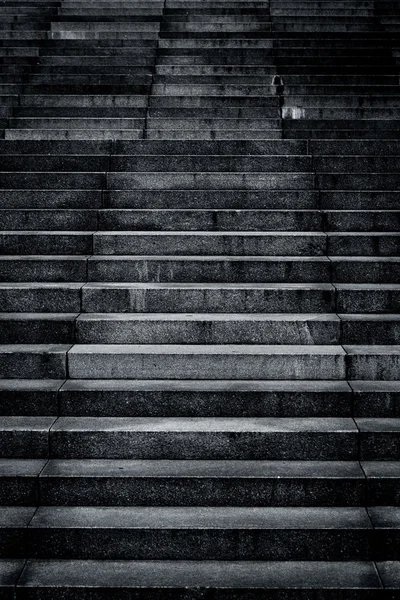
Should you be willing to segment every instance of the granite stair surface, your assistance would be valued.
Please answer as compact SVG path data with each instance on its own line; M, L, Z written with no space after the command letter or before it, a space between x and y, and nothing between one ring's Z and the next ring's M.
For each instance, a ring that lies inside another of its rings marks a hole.
M400 3L394 0L0 0L0 600L257 600L397 600L400 590Z

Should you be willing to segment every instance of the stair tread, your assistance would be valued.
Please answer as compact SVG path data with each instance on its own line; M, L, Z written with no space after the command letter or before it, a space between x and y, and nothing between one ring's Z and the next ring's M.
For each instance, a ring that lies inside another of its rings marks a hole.
M368 529L372 527L365 508L357 507L340 508L332 507L278 507L171 507L39 507L29 524L30 528L124 528L179 529L297 529Z
M220 478L283 478L287 479L296 478L337 478L364 479L364 475L358 463L349 461L247 461L231 460L199 461L184 460L180 461L168 460L161 461L149 460L121 460L105 459L59 460L49 461L41 473L41 477L115 477L119 478L134 477L148 477L165 478L169 477ZM44 461L35 461L34 465L27 461L11 461L3 458L0 462L0 474L9 463L10 472L25 473L37 472L40 465L44 465ZM400 477L399 462L397 468L396 476Z
M54 581L61 587L72 588L76 586L84 586L88 588L124 588L161 587L194 589L203 588L214 588L230 589L234 588L291 589L369 589L380 589L381 585L372 562L353 561L349 562L319 561L307 562L303 561L287 562L270 561L266 562L236 561L157 561L63 560L43 560L39 561L29 560L18 585L30 588L40 587L46 589L54 587Z
M112 432L125 431L138 432L142 431L157 432L213 432L289 432L347 432L356 433L357 429L352 419L348 418L253 418L249 417L244 419L220 417L221 418L195 417L188 418L180 417L163 418L143 417L132 418L112 417L60 417L52 426L52 432L73 431L77 432L96 431ZM25 417L7 417L10 426L14 420L23 427ZM45 423L53 423L54 419L49 419Z

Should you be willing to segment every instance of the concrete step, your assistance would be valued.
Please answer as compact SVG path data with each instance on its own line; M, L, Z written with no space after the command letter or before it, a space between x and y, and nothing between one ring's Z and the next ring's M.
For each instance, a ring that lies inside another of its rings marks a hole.
M270 172L232 173L223 171L210 173L182 171L169 173L161 172L118 172L110 173L108 177L108 190L135 189L146 189L161 190L165 189L182 190L204 189L239 190L260 190L271 189L294 190L313 190L314 177L310 172ZM17 178L19 174L0 174L0 185L4 187ZM49 174L46 178L55 178L59 174ZM26 174L24 178L28 180L35 175ZM71 173L70 178L80 176ZM88 175L84 174L84 179L89 179ZM68 175L64 175L66 182Z
M0 373L1 378L56 379L61 379L66 377L67 371L66 359L68 350L71 348L71 344L1 344L0 349L1 360Z
M371 259L368 271L363 257L346 259L337 258L335 263L322 256L280 257L248 256L112 256L96 255L87 261L88 281L110 282L127 281L147 283L187 282L216 283L220 282L231 283L235 282L260 283L274 282L281 283L329 283L333 267L336 281L375 281L378 273L380 280L396 280L400 263L400 259L383 257L378 259ZM50 265L55 270L66 266L66 257L54 257L50 260L46 257L48 268L39 257L30 259L3 257L0 261L0 268L4 278L17 277L26 277L26 270L36 268L36 279L40 274L41 280L49 281ZM69 258L68 263L71 269L81 270L86 267L86 258Z
M134 140L143 138L143 129L97 129L95 128L90 130L84 129L6 129L4 133L5 139L10 140L95 140L102 141L119 139Z
M395 1L345 0L167 0L99 0L94 7L88 0L7 0L0 9L3 25L0 34L0 202L1 206L0 321L3 360L0 365L0 504L15 504L3 510L0 573L0 595L29 598L141 597L296 598L328 600L394 597L398 590L400 354L398 215L398 15Z
M14 459L0 459L0 504L8 506L11 504L14 506L31 506L37 504L39 496L38 476L45 466L47 461L44 459Z
M122 418L112 418L60 417L52 427L50 434L50 451L53 458L91 458L184 459L286 460L354 460L357 455L357 445L358 432L352 419L342 418L296 418L290 419L274 418L239 419L231 418ZM24 421L25 417L8 417L9 421Z
M20 523L15 523L15 531L8 544L18 533L26 544L28 557L45 558L109 559L202 560L206 559L233 560L255 558L259 560L288 560L303 557L313 560L368 560L373 554L373 538L380 542L384 536L383 532L372 533L372 527L366 509L358 508L315 507L311 508L263 507L88 507L39 507L27 529L26 525L27 509L20 507ZM97 542L105 534L109 540L107 545ZM17 546L11 555L16 556L21 545ZM9 551L6 545L4 555L8 555ZM6 514L9 509L2 509Z
M6 344L18 343L39 344L67 344L75 341L75 320L79 314L73 313L0 313L0 327L2 342Z
M47 232L25 231L17 231L15 232L3 231L1 235L0 244L0 254L13 255L21 255L29 253L34 253L37 255L74 255L91 254L93 251L93 232L82 232L76 231L72 232L52 231Z
M351 209L360 210L367 210L372 206L377 209L384 210L397 208L395 200L396 192L373 190L352 190L351 192L346 190L333 190L329 191L321 190L320 197L322 208L347 210Z
M350 211L338 211L335 210L331 211L323 211L323 215L325 223L324 227L326 231L353 231L363 232L374 231L399 231L399 221L400 211L371 210L371 211L366 210L358 211L354 210Z
M397 283L399 275L400 258L391 256L387 257L319 256L281 256L277 257L239 256L117 256L97 255L90 258L87 263L89 281L139 281L143 283L150 282L201 282L206 283L229 282L266 283L270 282L283 283L325 283L332 281L339 283ZM40 257L22 258L4 257L0 260L3 277L11 277L9 269L18 269L14 275L22 274L30 263L30 268L37 267L38 276L42 271ZM86 257L71 257L68 262L71 268L85 268ZM51 258L53 269L57 269L56 263L65 265L67 257ZM43 276L48 280L49 275L43 272Z
M246 129L242 123L242 128L232 129L227 128L229 124L225 123L224 127L220 129L212 127L215 125L212 122L207 128L203 129L150 129L146 131L146 138L153 140L215 140L241 140L245 139L250 140L274 140L282 138L282 130L269 128L259 129Z
M155 172L159 172L161 177L167 172L231 172L285 172L290 173L303 172L311 170L311 157L299 155L254 155L250 156L242 155L171 155L167 156L153 155L143 155L139 156L127 155L74 155L70 154L53 156L36 154L19 154L14 155L2 155L1 171L7 171L61 171L90 171ZM322 171L325 163L327 168L331 163L333 168L338 161L341 166L340 159L328 157L318 168ZM381 162L386 165L386 170L396 169L396 161L394 157ZM379 161L369 160L365 158L365 169L372 165L379 169ZM72 119L71 127L75 124ZM360 170L363 165L360 161Z
M1 458L18 458L41 459L46 458L49 453L49 433L50 429L56 421L56 417L42 416L3 416L1 420L0 433L0 454ZM7 515L5 523L11 524Z
M172 588L175 597L179 598L183 586L185 593L198 593L198 589L206 589L213 593L224 592L228 587L238 600L244 600L249 593L254 593L254 588L260 590L262 594L268 593L271 598L278 598L283 590L288 594L311 591L317 600L322 600L326 595L327 585L337 595L344 593L379 594L381 589L381 583L376 573L373 563L356 561L346 562L309 561L278 562L274 561L261 562L241 561L208 561L204 562L186 561L95 561L66 560L37 561L28 560L21 579L17 579L22 569L22 561L7 561L4 570L12 583L18 581L22 588L46 590L56 600L61 599L64 590L70 590L72 586L96 587L106 591L117 589L129 593L159 592L160 597L170 592L165 592L166 587ZM395 562L380 562L379 566L381 575L388 587L395 584L399 564Z
M5 230L21 230L47 231L51 230L74 231L94 231L97 227L97 219L100 213L95 209L81 209L83 210L69 209L2 209L0 212L1 220L0 227L3 226ZM301 212L299 217L288 215L288 221L302 222L303 216ZM311 225L313 222L312 213L310 210L309 220ZM110 226L113 219L112 215L110 215ZM146 221L146 213L141 217ZM307 213L304 218L307 224ZM114 220L118 222L118 214ZM129 219L129 212L127 216L126 221ZM135 220L133 214L131 220ZM201 215L199 215L200 219L198 219L201 223ZM139 213L137 218L141 219ZM272 214L271 221L274 218Z
M5 415L26 416L44 416L48 415L106 417L170 417L174 416L189 417L241 417L245 416L262 417L348 417L352 415L353 399L359 416L395 416L399 395L399 382L352 382L355 394L345 381L239 381L215 380L211 381L181 380L66 380L55 380L1 379L0 384L0 412Z
M228 155L232 156L239 155L243 157L249 155L256 156L261 155L270 161L274 155L285 156L290 160L293 155L302 156L307 154L307 142L300 140L269 140L211 141L190 141L182 142L166 141L160 142L148 140L104 142L44 141L21 142L9 140L0 140L0 151L2 156L28 154L45 156L50 154L54 157L59 155L66 156L70 155L91 156L100 155L122 157L126 155L138 157L153 155L160 158L166 150L169 155L191 156L204 155L223 156ZM121 107L133 110L138 107L145 108L142 96L133 96L129 98L122 96L100 97L96 98L88 96L76 97L66 96L62 97L48 96L46 106L53 107L97 108L101 107L117 109ZM386 152L388 156L400 154L400 147L394 140L386 140L378 142L365 141L345 142L356 147L351 151L344 150L344 154L374 154L376 146L378 153ZM317 147L313 154L336 154L335 142L314 141ZM31 99L26 96L27 105L31 103ZM359 153L355 150L360 147Z
M71 282L87 282L87 262L88 256L54 255L19 255L21 256L12 255L6 256L4 255L0 257L0 281L7 282Z
M345 351L339 346L286 346L250 345L123 345L111 344L107 345L83 344L73 346L68 355L68 372L72 379L93 379L104 378L129 379L141 377L147 379L219 379L228 377L234 379L345 379ZM366 379L364 374L366 362L374 364L374 379L382 379L381 371L385 371L386 379L396 379L397 356L391 354L390 347L359 347L364 354L360 357L355 346L354 358L350 358L352 379Z
M88 117L82 118L52 118L48 117L44 118L39 118L19 117L10 119L9 123L11 129L41 129L42 131L58 129L65 130L73 129L88 130L94 129L107 130L134 130L144 128L144 118L92 118Z
M98 232L93 235L93 251L95 255L133 255L158 254L165 255L167 252L177 256L203 255L252 256L281 256L285 255L294 256L321 256L325 253L326 243L326 237L324 233L312 232L203 232ZM380 253L393 254L398 245L396 234L387 233ZM15 233L10 235L10 244L12 248L12 238L23 238L24 234ZM81 248L75 243L77 253L89 252L87 249ZM343 249L343 253L348 254L348 243ZM5 245L7 232L3 232L3 238ZM24 250L23 245L22 240L17 246ZM56 241L59 236L55 231L53 237ZM337 244L335 253L339 253L340 248ZM34 234L35 238L40 238L40 234ZM48 234L43 234L44 242ZM3 251L9 250L8 244ZM60 253L64 250L60 244ZM43 251L47 250L47 243ZM37 250L33 242L35 252Z
M342 231L352 227L351 218L353 213L349 211L327 211L323 214L316 210L244 210L238 211L226 209L219 210L195 209L98 209L1 209L0 230L69 231L92 231L97 229L105 231L175 231L321 231L324 216L330 228ZM400 229L399 211L361 211L354 214L357 218L356 227L383 231Z
M0 414L20 416L44 416L49 415L97 417L173 417L323 417L348 417L354 415L361 418L395 418L399 415L400 381L354 380L349 383L342 381L313 381L291 380L274 381L180 380L69 380L57 380L1 379L0 384Z
M82 289L82 307L84 312L113 312L117 313L136 312L173 312L177 310L184 312L209 312L224 313L228 308L230 312L248 313L285 311L290 313L301 309L302 312L334 312L335 300L335 290L331 284L273 284L230 284L196 284L191 282L186 284L174 283L88 283ZM3 301L8 310L26 310L25 306L29 306L30 301L34 307L40 307L41 295L41 287L33 288L26 305L23 298L19 299L18 285L2 284L4 286ZM373 295L368 296L366 285L365 289L356 296L359 309L369 303L387 311L388 300L397 294L397 286L391 286L386 292L379 287ZM344 290L343 306L348 305L353 301L351 285ZM76 306L71 299L66 306ZM59 293L65 290L60 286L59 290L52 284ZM55 309L61 305L54 300Z
M26 488L16 492L25 503L34 498L34 490L40 491L41 502L46 505L77 505L110 506L114 505L181 506L224 506L227 501L237 506L261 506L267 504L273 506L343 506L343 498L347 506L363 504L366 497L366 479L357 462L281 461L185 461L121 460L110 459L90 460L50 460L38 477L38 466L45 467L40 461L29 462L3 459L0 463L0 473L9 472L7 479L16 487L16 479L22 471Z
M400 317L395 315L325 314L290 314L285 313L271 314L194 314L154 313L121 315L113 313L79 315L76 324L76 342L86 344L164 343L179 344L186 343L209 344L224 344L228 343L253 344L398 344L400 340ZM33 321L45 329L43 333L34 331L32 342L46 343L46 321L43 315L37 314L26 315L0 313L0 321L5 342L22 341L23 337L18 331L18 327L24 325L29 336L28 323ZM72 321L72 315L58 316L53 320ZM60 343L58 339L62 335L55 330L51 341ZM61 341L75 339L74 334L70 332Z
M76 338L78 343L86 344L107 343L117 344L132 343L161 343L180 344L184 343L207 344L224 344L228 343L249 344L340 344L340 320L336 315L330 314L299 315L287 314L252 315L236 314L163 314L133 314L121 315L112 313L80 315L76 323ZM3 313L3 318L12 331L14 321L32 319L39 322L44 318L39 315L19 316L15 314ZM12 336L18 338L17 326Z
M57 190L29 189L29 193L24 189L0 189L0 198L2 203L2 207L15 209L28 207L33 209L37 208L50 209L69 208L74 209L78 208L87 209L101 208L102 190L84 190L80 189L76 190L71 189Z
M6 416L33 416L37 417L42 416L57 416L59 411L58 408L58 392L65 380L43 379L0 379L0 414Z

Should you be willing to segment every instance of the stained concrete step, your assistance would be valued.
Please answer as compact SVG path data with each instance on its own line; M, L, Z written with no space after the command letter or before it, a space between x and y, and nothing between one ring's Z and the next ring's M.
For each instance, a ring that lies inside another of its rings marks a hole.
M32 285L27 296L27 287L32 284L2 283L4 306L12 312L36 308L40 312L41 302L44 307L53 306L55 311L62 311L64 305L69 311L79 310L79 289L82 287L82 304L84 312L175 312L178 308L182 312L213 312L224 313L228 307L231 312L275 312L279 311L294 312L301 308L302 312L335 312L335 307L342 313L389 313L398 308L400 300L400 284L313 284L309 283L297 284L283 283L255 284L206 283L201 285L193 283L173 283L88 283L84 287L80 284L63 284L47 283ZM53 290L52 303L45 304L43 296L49 288ZM53 308L46 308L50 313Z
M344 345L343 347L347 354L347 375L349 379L364 380L395 380L399 379L399 363L400 347L395 345L370 345Z
M356 460L358 452L357 446L358 432L352 419L340 418L296 418L290 419L266 418L150 418L138 417L134 418L100 417L95 419L87 417L60 417L52 427L50 434L50 453L53 458L90 458L187 459L304 460ZM8 421L24 422L25 417L8 417Z
M256 343L277 344L281 343L328 344L338 344L340 336L340 321L338 317L326 314L318 315L240 315L236 314L216 315L156 314L120 315L113 313L81 315L76 323L77 341L84 344L103 343L172 343L221 344L228 343L251 344ZM8 322L17 316L7 318L8 313L2 313Z
M32 283L0 283L0 291L3 308L11 312L41 311L52 312L80 312L80 291L82 287L84 309L89 312L124 312L171 311L172 306L194 312L210 311L225 312L228 306L233 312L258 312L262 311L275 312L279 309L291 312L302 306L302 311L333 312L335 288L328 284L211 284L204 285L171 283L160 284L112 283L88 283L83 288L83 283L60 283L50 282ZM369 312L386 311L391 300L397 302L398 285L376 286L368 297L368 285L342 285L338 291L338 298L343 310L349 311L352 305Z
M59 379L65 378L67 374L67 352L71 348L71 344L0 344L0 351L1 358L0 375L3 378L19 378L38 379L42 378Z
M7 537L9 544L19 535L21 539L12 553L6 545L4 556L17 556L25 542L28 557L46 558L137 559L175 560L179 559L206 560L271 559L292 560L306 557L312 560L365 560L373 556L373 538L381 541L383 534L372 533L372 527L366 509L356 508L315 507L311 508L261 507L67 507L39 507L27 528L25 510L21 507L21 521ZM98 543L106 534L108 540L107 544ZM1 509L6 514L10 509Z
M336 256L282 256L276 257L262 256L153 256L119 256L96 255L87 259L88 280L103 282L176 282L231 283L235 282L250 283L327 283L331 281L338 283L397 283L400 275L400 258L395 256L372 257ZM71 270L78 271L76 276L83 277L82 271L86 268L86 257L48 257L49 269L46 270L40 257L20 257L4 256L0 260L3 281L14 281L25 274L27 268L35 268L38 277L45 281L51 280L50 264L53 272L67 264Z
M342 379L346 377L357 380L399 380L400 347L395 345L366 346L362 345L328 346L308 346L210 345L204 346L182 345L111 345L75 345L69 352L69 376L74 379L106 378L133 378L141 376L150 379L170 378L203 379L221 379L221 365L232 379L282 379L287 377L295 379ZM282 356L290 356L282 366ZM209 364L211 355L214 363ZM249 364L248 357L253 358Z
M22 588L46 590L57 600L62 597L64 590L70 590L72 586L101 589L107 594L109 589L118 589L131 593L145 593L150 589L152 593L158 591L162 597L166 587L172 588L174 596L179 599L184 593L197 593L201 590L208 590L214 593L229 591L236 598L242 600L256 589L269 594L271 598L279 598L283 590L288 594L311 590L317 600L325 599L327 587L338 595L345 591L378 594L381 586L373 563L356 561L346 562L308 562L296 561L292 562L210 561L205 562L187 561L80 561L76 560L60 561L28 561L26 565L21 579L17 579L22 569L22 561L5 561L3 569L11 584L17 581ZM395 586L396 569L397 563L379 563L381 575L388 586Z
M400 259L383 257L371 259L368 272L362 256L359 262L355 257L334 257L336 263L323 256L279 257L255 256L117 256L98 255L88 258L70 257L68 263L69 269L77 273L75 277L85 276L85 280L103 282L162 282L211 283L215 282L280 283L327 283L331 281L332 267L334 267L335 280L360 282L375 280L377 271L380 276L378 281L395 282L400 264ZM0 262L0 276L5 280L16 280L27 275L26 271L35 268L35 280L40 276L43 281L54 279L50 269L56 272L64 266L64 278L69 274L65 272L66 257L57 257L42 259L34 257L26 259L22 257L1 257ZM86 277L86 261L88 272Z
M123 315L116 313L94 313L79 315L75 313L6 313L0 313L0 330L3 344L66 344L75 342L85 344L186 344L328 344L395 345L400 343L400 317L396 315L354 315L323 313L310 314L272 313L268 314L222 313L218 314L132 313Z
M166 313L161 315L156 313L121 315L114 313L80 315L76 322L77 343L118 343L179 343L222 344L226 343L305 344L398 344L400 340L400 317L393 315L335 315L331 314L297 315L287 313L262 315L229 314L225 315L199 314L194 315ZM12 327L18 318L18 314L12 315L3 312L1 317L10 323L7 327ZM18 339L18 333L14 332L15 338ZM37 315L38 322L43 317ZM32 314L29 319L36 318Z
M105 345L83 344L73 346L68 353L68 374L73 379L94 379L105 378L128 379L140 377L146 379L219 379L224 378L241 379L345 379L345 351L340 346L314 346L222 345L123 345L111 344ZM375 346L373 351L363 347L354 347L353 354L349 360L352 379L365 379L365 363L373 363L374 369L373 379L382 379L383 369L388 379L397 379L396 372L397 355L393 355L389 346Z
M335 312L335 288L329 284L275 284L230 284L160 283L99 283L93 282L82 286L82 307L84 312L113 312L117 313L136 312L173 312L177 310L184 312L211 312L224 313L228 309L232 312L250 313L286 311L290 313L301 309L302 312ZM36 289L32 286L25 300L20 291L26 289L18 284L1 284L3 288L3 305L9 310L27 310L30 305L40 311L40 305L47 286L52 286L53 294L57 294L54 304L55 310L61 306L76 306L79 300L79 289L67 303L64 289L67 284L44 284L42 289L39 284ZM357 291L357 306L361 310L363 300L384 309L389 296L395 296L400 286L389 286L386 292L380 288L373 294L368 295L367 290ZM343 306L352 302L352 286L344 290ZM67 293L72 295L72 290Z

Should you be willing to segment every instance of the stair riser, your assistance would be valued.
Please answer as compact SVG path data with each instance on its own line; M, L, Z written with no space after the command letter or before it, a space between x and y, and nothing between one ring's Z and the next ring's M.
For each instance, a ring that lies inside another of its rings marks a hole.
M63 388L58 395L54 390L30 392L18 391L2 391L0 395L0 414L5 415L40 415L134 417L161 417L184 416L201 417L205 416L258 417L316 417L320 416L333 417L350 417L352 397L349 389L335 392L318 391L300 392L219 392L205 391L194 392L142 391L73 390ZM356 400L357 406L356 414L368 416L391 416L396 415L396 394L372 395L361 394ZM59 381L55 389L61 386L63 381Z
M188 324L160 322L152 324L147 323L129 324L122 322L113 324L107 322L99 323L83 320L77 322L77 337L78 343L88 344L97 343L164 343L179 344L184 343L205 344L209 343L216 344L236 343L241 344L257 343L264 344L338 344L340 337L340 322L320 324L311 322L301 324L297 323L289 324L266 322L229 322L218 324L208 322Z
M77 506L81 505L108 506L224 506L233 504L237 506L343 506L343 502L349 506L364 505L366 496L364 485L360 482L341 480L305 480L291 481L255 479L249 480L236 478L226 479L183 479L171 477L167 479L157 478L128 479L121 480L110 478L75 479L43 477L39 482L41 503L45 505L65 505ZM29 504L34 498L32 489L16 491L17 498L23 504ZM3 502L7 504L5 495Z
M66 431L52 434L50 438L50 456L56 458L109 458L210 460L242 460L246 459L251 460L353 460L357 458L357 435L353 433L284 433L257 435L250 432L235 435L233 440L231 433L204 433L199 434L189 433L126 433L84 432L80 434Z
M102 354L90 353L69 353L69 376L73 379L99 379L103 378L132 379L140 378L147 379L269 379L313 379L336 380L345 379L344 356L304 356L286 355L283 361L282 356L261 356L219 355L197 355L193 356L161 354L157 355L125 354L112 355L112 348L109 353ZM390 360L382 361L386 368L386 372L396 378L395 372L397 361L391 365ZM366 379L359 376L364 373L361 368L352 370L352 379ZM376 367L374 373L376 380L382 372L383 368Z
M89 281L108 281L175 282L292 282L305 282L326 283L330 281L330 266L328 261L293 262L289 260L285 262L256 262L249 260L240 263L234 260L229 261L209 260L205 259L200 262L184 260L152 260L120 259L95 257L88 262ZM348 282L350 276L345 265L343 265L341 278ZM364 264L363 270L358 277L364 281L366 275Z
M2 556L28 556L38 558L66 558L165 560L297 560L306 556L310 560L368 560L371 553L371 535L365 530L307 531L243 530L181 530L163 531L139 529L135 530L119 529L81 529L77 528L52 530L30 527L29 530L21 530L4 537ZM102 541L107 534L108 543L106 547Z

